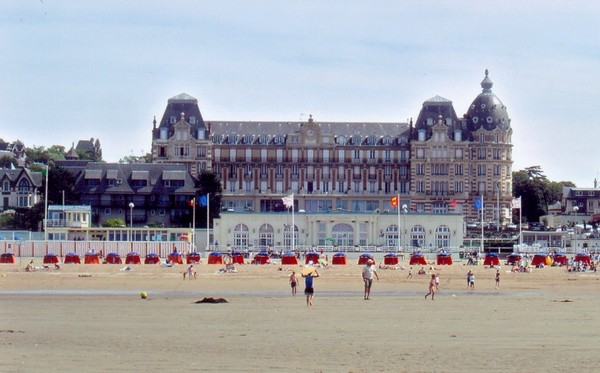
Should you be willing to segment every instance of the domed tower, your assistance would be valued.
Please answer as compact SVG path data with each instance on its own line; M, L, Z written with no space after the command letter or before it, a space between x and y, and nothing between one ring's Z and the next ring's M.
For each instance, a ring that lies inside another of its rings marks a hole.
M475 99L469 108L467 113L464 118L468 128L471 133L481 128L490 131L496 128L507 132L510 128L510 119L507 112L506 107L496 95L492 91L493 83L489 76L488 70L486 68L484 80L481 82L482 92Z
M481 83L482 91L472 103L462 121L467 126L467 135L469 142L471 164L470 169L470 196L483 196L485 208L485 221L503 224L510 216L510 204L512 200L512 152L510 119L505 105L492 91L493 83L486 68L484 78ZM480 212L472 206L471 215L481 218Z

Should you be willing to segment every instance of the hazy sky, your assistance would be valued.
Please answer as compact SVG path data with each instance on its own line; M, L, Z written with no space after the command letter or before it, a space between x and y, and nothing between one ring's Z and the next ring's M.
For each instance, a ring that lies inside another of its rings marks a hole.
M185 92L197 98L204 120L305 120L310 113L318 121L364 121L395 122L417 117L423 102L436 95L452 100L458 116L462 116L480 91L485 68L489 69L494 91L506 106L512 120L514 171L538 164L552 181L568 180L589 188L600 171L598 144L600 129L600 2L590 1L371 1L110 1L5 0L0 3L0 135L5 141L23 140L27 146L71 145L81 139L99 138L105 160L114 162L127 155L150 152L152 117L161 118L169 97Z

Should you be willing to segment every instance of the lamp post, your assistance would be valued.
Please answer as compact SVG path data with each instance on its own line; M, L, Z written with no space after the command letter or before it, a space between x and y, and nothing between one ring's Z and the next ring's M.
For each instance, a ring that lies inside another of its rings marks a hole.
M407 212L408 206L405 204L402 205L403 221L405 227L406 225L405 217ZM400 238L402 233L400 230L398 239L400 240ZM406 243L404 242L403 242L404 244ZM402 237L404 238L403 235ZM403 241L405 241L404 239Z
M132 214L133 209L135 206L133 202L130 202L128 206L129 206L130 210L130 241L133 241L133 224L132 226L133 218L133 212Z

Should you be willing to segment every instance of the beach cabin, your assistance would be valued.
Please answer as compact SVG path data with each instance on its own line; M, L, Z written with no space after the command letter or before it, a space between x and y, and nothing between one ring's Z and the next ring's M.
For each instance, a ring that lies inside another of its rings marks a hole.
M341 252L338 252L334 254L332 258L332 265L347 265L347 257L345 253Z
M261 251L255 255L251 263L254 264L259 264L263 265L272 263L270 261L269 253L265 251Z
M64 262L66 264L81 264L80 256L78 254L74 253L68 253L65 255Z
M100 264L100 262L99 255L96 253L91 253L91 252L85 254L84 261L85 264Z
M106 263L109 264L122 264L122 260L119 254L112 252L114 253L109 253L106 257Z
M539 253L534 255L532 260L531 265L535 267L539 267L549 265L553 264L552 263L552 259L548 254L544 253Z
M427 262L425 257L423 253L419 252L415 252L411 254L409 264L412 265L427 265Z
M212 252L208 255L207 264L211 264L222 265L223 263L223 257L221 253L219 252Z
M453 264L453 260L451 254L447 253L438 253L436 257L436 264L439 265L451 265Z
M234 251L231 253L232 263L233 264L245 264L244 257L242 253L240 252Z
M159 264L160 262L160 257L155 253L149 253L145 258L144 263L147 264Z
M14 254L12 253L4 253L0 255L0 263L7 264L11 264L16 263L16 258Z
M484 264L486 266L495 266L499 265L499 257L497 253L487 253L485 256L483 265Z
M590 255L589 254L584 252L580 252L575 255L574 260L576 262L580 262L589 266L591 263Z
M400 262L399 261L397 254L393 253L389 253L384 256L384 265L396 265Z
M186 263L189 264L197 264L201 262L201 258L200 253L196 252L192 252L186 255Z
M135 252L131 252L126 255L125 264L141 264L141 258L139 253Z
M183 260L182 256L179 252L175 251L174 251L170 253L167 258L167 261L172 264L183 264Z
M316 264L319 262L320 254L315 252L310 252L305 254L305 264L307 264L312 261L312 263Z
M281 264L284 265L298 265L298 259L295 254L290 252L287 252L282 255Z
M555 253L553 257L553 266L564 266L568 264L568 259L566 255L562 253Z
M358 259L358 264L361 265L366 265L369 259L374 261L372 262L375 263L375 261L372 254L368 253L364 253L360 255Z
M510 253L512 254L508 255L506 264L509 265L519 265L520 261L522 260L522 256L520 254L516 253Z
M44 264L55 264L59 263L59 259L56 254L52 253L49 253L44 256L43 261Z

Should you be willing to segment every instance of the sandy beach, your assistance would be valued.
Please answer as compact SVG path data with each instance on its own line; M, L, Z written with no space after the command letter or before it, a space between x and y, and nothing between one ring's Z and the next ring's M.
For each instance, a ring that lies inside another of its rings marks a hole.
M506 265L501 268L501 288L496 291L494 282L495 270L479 266L466 266L462 263L439 267L440 289L434 301L424 299L430 276L415 273L421 267L413 266L413 278L407 279L408 270L378 270L381 280L374 283L370 301L364 301L360 266L356 264L323 268L315 282L314 306L307 308L301 282L296 298L291 296L288 278L292 270L300 271L301 267L238 265L236 273L215 273L221 266L197 264L197 280L182 280L186 265L164 268L157 265L131 265L132 271L122 271L123 265L62 265L60 270L23 271L28 259L14 265L0 264L0 342L2 353L0 372L208 372L219 371L242 372L266 371L341 372L469 372L485 371L526 372L597 371L600 361L598 354L600 274L591 272L570 273L561 268L537 268L531 273L511 273ZM220 304L195 304L205 297L223 297L229 302ZM475 290L467 290L466 275L469 268L476 274ZM140 299L141 291L147 292L148 299ZM436 270L426 266L428 274Z

